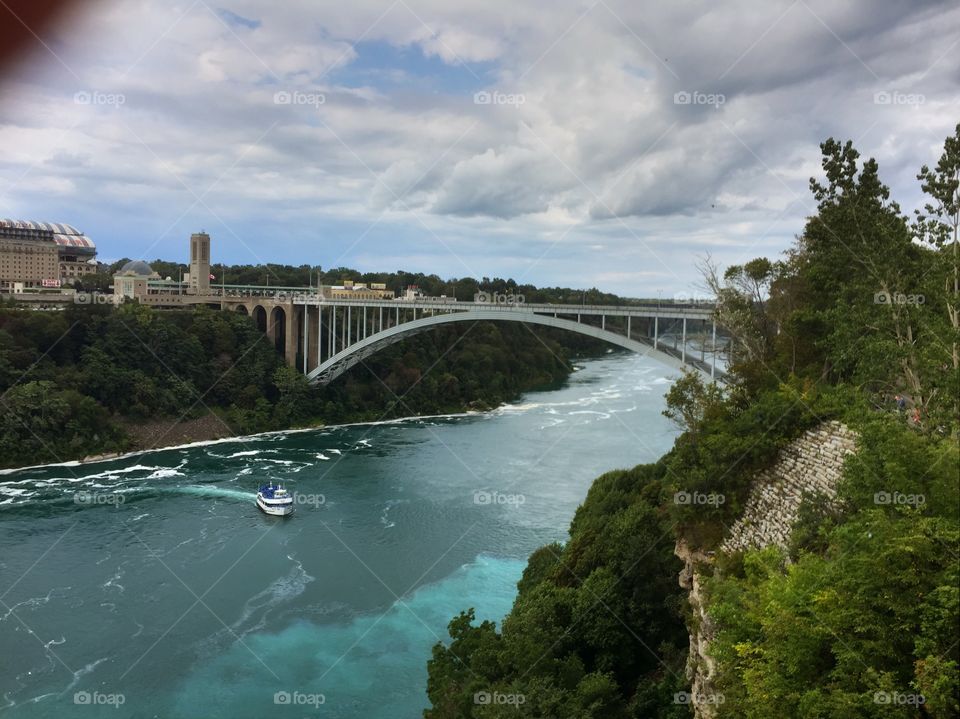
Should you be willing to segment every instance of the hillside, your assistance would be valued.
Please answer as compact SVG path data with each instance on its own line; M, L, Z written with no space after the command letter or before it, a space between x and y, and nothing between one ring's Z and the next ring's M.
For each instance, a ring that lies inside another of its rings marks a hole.
M704 276L720 300L719 320L735 334L739 350L729 386L707 385L691 374L671 386L665 413L684 430L671 451L657 463L598 477L572 523L567 544L544 547L531 556L512 610L499 627L487 622L474 627L469 609L450 623L451 642L436 645L429 667L429 719L461 717L789 717L959 717L960 541L960 244L960 124L934 170L923 167L919 175L928 202L912 222L892 200L873 160L861 161L851 143L823 142L823 181L810 180L817 210L784 260L756 259L720 273L707 261Z

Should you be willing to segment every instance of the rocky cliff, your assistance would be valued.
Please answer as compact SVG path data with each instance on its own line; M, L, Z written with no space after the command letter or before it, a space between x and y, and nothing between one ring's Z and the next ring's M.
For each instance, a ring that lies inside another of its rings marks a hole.
M836 421L824 423L795 440L782 449L774 465L756 475L744 512L723 542L719 551L726 553L770 546L786 547L804 497L812 494L834 498L846 456L856 450L856 434ZM724 699L714 686L717 667L708 650L715 628L710 618L702 590L702 576L711 569L715 559L714 552L703 552L679 540L674 551L684 564L679 576L680 585L688 591L688 600L692 613L690 624L690 644L686 671L691 687L688 698L697 719L712 719Z

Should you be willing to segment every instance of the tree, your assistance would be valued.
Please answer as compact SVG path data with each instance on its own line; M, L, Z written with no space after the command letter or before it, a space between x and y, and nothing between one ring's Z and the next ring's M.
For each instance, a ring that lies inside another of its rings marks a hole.
M736 356L730 371L742 380L747 380L752 373L769 374L773 357L774 342L777 334L777 323L770 315L767 307L772 284L781 272L781 265L766 258L756 258L742 265L731 265L721 275L719 269L708 256L697 265L708 291L717 299L715 318L732 336Z
M927 312L919 292L930 258L921 247L913 243L910 228L897 203L890 199L890 191L880 180L876 160L869 159L859 164L859 154L848 140L844 145L830 138L821 145L825 183L811 178L811 189L818 204L818 213L809 220L799 241L800 271L810 288L811 312L824 332L816 341L821 349L826 374L884 391L906 390L916 405L925 408L932 398L931 375L939 370L920 337Z
M958 123L954 135L945 139L943 152L934 170L923 164L917 179L921 181L921 188L932 200L924 205L923 211L917 210L914 231L917 238L937 248L950 265L948 271L942 275L946 312L952 334L950 339L953 373L960 371L960 296L960 206L960 123ZM943 251L949 249L949 257Z
M662 414L672 420L688 435L691 441L695 444L699 438L701 428L706 418L722 404L723 392L716 383L705 384L697 373L684 370L684 375L672 385L666 395L666 408Z
M315 391L305 376L287 365L281 365L274 373L274 383L279 391L279 398L275 410L275 416L279 426L297 425L310 417Z

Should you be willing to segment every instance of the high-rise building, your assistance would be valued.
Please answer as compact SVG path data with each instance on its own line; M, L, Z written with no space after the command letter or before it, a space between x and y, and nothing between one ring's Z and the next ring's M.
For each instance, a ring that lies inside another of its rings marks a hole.
M75 228L66 224L0 219L0 289L9 289L18 283L25 288L57 287L78 277L97 272L96 248L92 240Z
M210 236L204 232L191 234L190 245L190 265L188 291L193 294L208 294L210 287Z

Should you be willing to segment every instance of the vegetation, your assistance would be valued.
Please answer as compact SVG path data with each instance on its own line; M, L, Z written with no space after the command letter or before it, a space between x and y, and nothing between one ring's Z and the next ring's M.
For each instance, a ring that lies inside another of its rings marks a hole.
M716 633L709 650L719 665L714 707L719 717L960 717L958 630L960 626L960 454L958 450L960 272L957 231L960 218L960 124L933 170L924 166L917 177L929 200L911 221L891 199L874 160L861 161L851 143L823 142L823 180L810 180L818 210L782 261L759 258L721 272L707 258L703 274L719 301L718 318L736 337L730 384L721 390L689 374L669 390L666 413L684 432L661 462L599 477L571 525L569 543L541 548L529 560L514 607L499 629L489 622L474 627L469 610L450 622L450 645L437 644L429 668L430 719L470 716L589 717L691 717L683 668L685 643L676 578L681 565L670 555L675 539L706 553L716 549L728 526L739 516L757 471L773 463L781 446L825 419L839 419L860 433L858 452L847 462L836 502L807 498L788 549L770 548L731 555L721 552L704 566L707 607ZM476 702L476 691L523 696L523 703ZM694 494L708 499L698 503L680 499ZM698 622L692 615L685 618L692 632Z
M77 459L91 454L131 448L128 426L159 419L183 420L215 412L231 432L245 433L337 422L357 421L488 408L516 397L522 391L562 381L570 370L568 355L600 352L601 343L568 333L510 324L446 325L387 348L325 388L312 387L300 373L288 367L249 317L200 307L192 311L158 311L129 302L117 308L100 305L75 305L57 312L41 312L6 304L0 310L0 467Z
M682 691L687 636L681 613L682 597L676 578L672 531L660 507L666 499L663 465L650 465L609 473L596 480L571 525L569 543L545 546L532 555L520 582L518 598L500 633L490 621L472 627L472 609L450 622L451 645L434 647L427 693L433 705L424 715L430 719L471 716L529 716L581 719L614 719L618 717L686 717L686 706L672 704L674 693ZM504 702L477 705L476 695L523 696L520 706Z
M840 512L811 524L814 531L796 536L789 555L775 548L749 552L709 583L710 611L720 630L710 649L722 669L717 686L726 698L720 716L761 717L776 715L807 717L954 717L960 712L957 697L958 543L957 448L942 440L919 435L889 418L876 418L862 428L860 454L850 463L840 495ZM903 497L905 502L876 503L876 497Z

